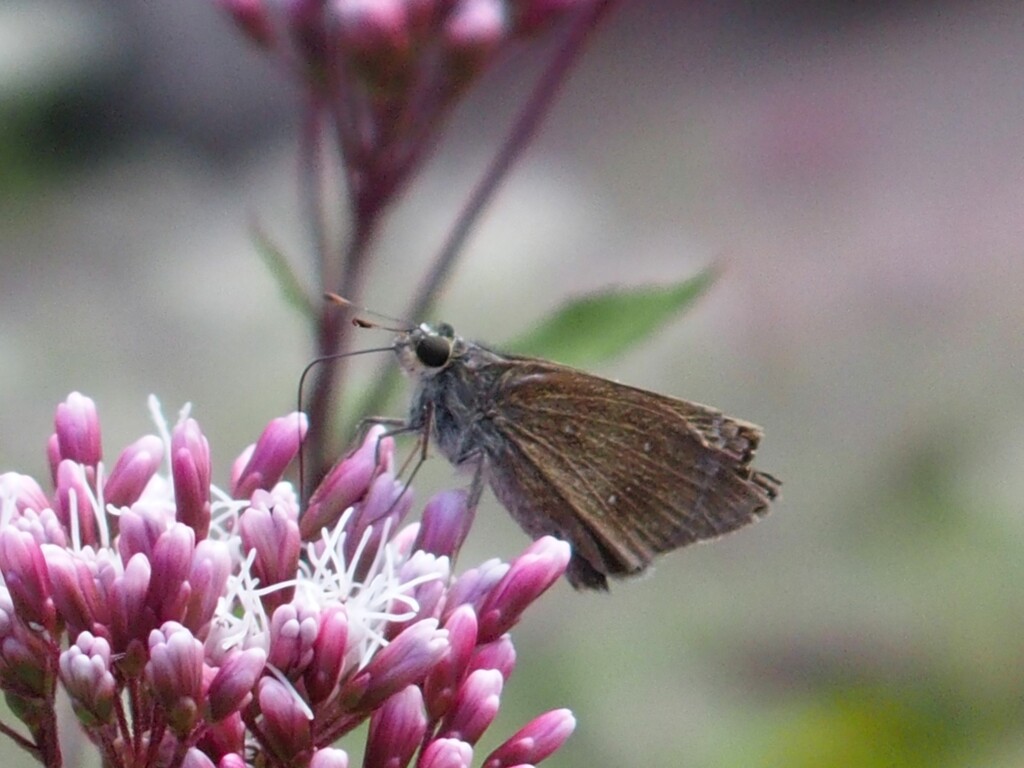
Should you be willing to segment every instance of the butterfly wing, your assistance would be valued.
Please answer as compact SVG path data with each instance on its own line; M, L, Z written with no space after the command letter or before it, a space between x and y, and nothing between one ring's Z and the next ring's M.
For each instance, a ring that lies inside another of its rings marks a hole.
M576 588L607 588L607 576L623 576L641 572L657 554L732 531L763 516L779 488L777 479L749 467L762 433L757 426L728 417L714 409L630 387L544 361L519 361L495 381L489 425L497 434L488 443L491 447L488 474L495 494L530 535L555 534L572 542L574 552L567 575Z

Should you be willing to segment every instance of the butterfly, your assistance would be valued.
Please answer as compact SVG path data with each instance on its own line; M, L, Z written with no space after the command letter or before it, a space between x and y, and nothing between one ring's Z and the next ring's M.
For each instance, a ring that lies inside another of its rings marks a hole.
M535 538L549 534L570 542L573 551L566 575L575 588L607 590L609 577L632 576L645 570L658 555L698 541L716 538L765 516L782 483L774 477L750 466L763 433L758 426L723 414L714 408L621 384L543 359L501 354L456 335L450 325L422 325L401 333L393 346L401 366L415 384L406 428L426 433L452 465L475 469L477 497L484 481L525 532Z

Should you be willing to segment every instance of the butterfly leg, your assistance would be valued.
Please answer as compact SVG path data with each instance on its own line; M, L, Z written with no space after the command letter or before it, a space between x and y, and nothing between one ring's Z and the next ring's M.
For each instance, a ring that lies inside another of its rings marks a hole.
M433 418L433 408L429 405L423 409L422 418L414 422L410 421L394 420L399 426L382 434L381 438L414 432L418 432L419 459L409 479L410 483L427 458L429 439ZM417 452L413 450L404 462L398 474L403 475Z
M484 458L482 452L476 460L476 467L470 487L467 502L468 508L475 509L481 498L484 486Z
M375 454L375 464L379 464L380 454L380 441L384 438L406 433L418 429L409 424L407 420L393 417L364 417L358 424L356 428L356 438L354 442L354 447L351 453L355 452L362 443L371 428L378 425L393 427L381 435L378 439Z
M380 441L387 437L391 437L412 432L418 432L419 451L411 451L396 475L401 478L406 472L417 453L419 457L407 479L404 483L402 491L392 504L396 506L411 485L418 472L426 461L429 442L429 437L433 415L433 409L428 405L423 411L423 418L415 423L406 420L390 419L372 420L372 423L388 423L396 425L394 429L389 430L381 434L377 444L377 457L374 464L379 464L379 451Z

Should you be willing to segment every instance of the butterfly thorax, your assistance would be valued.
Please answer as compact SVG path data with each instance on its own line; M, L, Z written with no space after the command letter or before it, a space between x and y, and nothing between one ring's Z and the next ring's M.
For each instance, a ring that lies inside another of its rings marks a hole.
M456 465L480 459L492 445L493 440L490 421L493 414L496 388L505 369L505 359L485 348L454 335L449 326L433 327L425 324L396 340L396 354L403 369L414 381L415 390L411 404L409 427L428 427L434 442L447 459Z

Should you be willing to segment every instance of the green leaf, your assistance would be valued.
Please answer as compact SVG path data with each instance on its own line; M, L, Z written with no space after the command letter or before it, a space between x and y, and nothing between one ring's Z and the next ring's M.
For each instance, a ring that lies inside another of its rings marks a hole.
M711 284L717 276L717 269L711 266L691 278L672 286L659 286L608 291L576 299L567 304L533 330L501 348L509 353L541 357L576 367L590 365L616 356L650 335L692 304Z
M318 308L311 300L282 251L270 238L259 225L252 223L251 228L252 236L257 252L275 280L286 303L299 311L304 318L316 321Z

